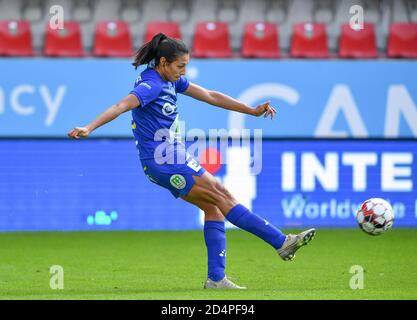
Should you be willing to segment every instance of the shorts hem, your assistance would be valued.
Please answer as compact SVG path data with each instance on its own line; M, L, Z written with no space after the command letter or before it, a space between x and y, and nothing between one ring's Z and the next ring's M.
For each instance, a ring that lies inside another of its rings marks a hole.
M183 197L188 195L192 188L195 184L194 178L193 180L193 184L192 182L191 187L187 187L175 194L174 195L175 198ZM199 176L203 175L206 171L202 166L201 169L191 176Z

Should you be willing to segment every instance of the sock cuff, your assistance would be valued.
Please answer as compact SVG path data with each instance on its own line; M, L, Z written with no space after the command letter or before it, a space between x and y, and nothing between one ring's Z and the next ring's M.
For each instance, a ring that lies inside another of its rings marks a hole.
M226 219L233 223L234 223L239 220L242 216L246 214L249 210L241 204L238 204L230 210L226 216Z
M208 220L210 221L204 221L204 228L205 230L210 229L216 229L221 231L225 231L225 222L223 221L214 221Z

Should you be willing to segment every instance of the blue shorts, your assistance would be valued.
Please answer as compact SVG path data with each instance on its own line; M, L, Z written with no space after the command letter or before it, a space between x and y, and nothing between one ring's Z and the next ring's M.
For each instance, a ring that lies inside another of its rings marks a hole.
M142 166L145 174L151 182L153 182L169 190L173 195L176 198L187 195L195 183L193 176L200 176L206 171L195 158L190 157L182 164L171 164L167 163L161 164L157 163L154 159L141 159Z

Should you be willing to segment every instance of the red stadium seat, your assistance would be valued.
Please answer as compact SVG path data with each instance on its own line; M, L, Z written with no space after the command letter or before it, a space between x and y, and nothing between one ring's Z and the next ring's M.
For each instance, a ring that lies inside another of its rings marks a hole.
M232 51L230 45L229 32L227 24L222 22L199 22L196 26L194 37L193 46L193 56L197 57L206 58L226 58L232 56Z
M95 38L93 50L93 56L112 57L129 57L133 55L132 41L128 23L124 21L101 21L96 24Z
M389 57L417 58L417 23L391 23L390 30L388 40L388 51L387 53Z
M48 22L45 38L44 55L48 56L71 57L80 57L85 55L84 51L82 47L81 35L79 23L74 21L67 21L67 19L64 23L64 29L52 29Z
M145 37L145 43L146 43L152 40L153 36L161 32L168 36L172 38L179 39L181 39L181 33L179 24L177 22L169 21L152 21L147 24L146 28Z
M327 34L326 29L324 24L320 23L298 23L293 26L293 32L291 44L291 57L310 58L325 58L329 57L329 53L327 39Z
M33 56L32 39L32 35L30 26L29 22L25 21L9 20L0 21L0 55L9 56Z
M242 53L241 53L243 57L272 58L278 58L280 55L277 25L274 23L255 22L253 23L248 23L245 25L243 38Z
M357 29L351 28L350 23L342 24L341 30L339 52L339 56L343 58L374 58L378 56L376 44L376 38L374 29L374 25L370 23L364 23L363 29Z

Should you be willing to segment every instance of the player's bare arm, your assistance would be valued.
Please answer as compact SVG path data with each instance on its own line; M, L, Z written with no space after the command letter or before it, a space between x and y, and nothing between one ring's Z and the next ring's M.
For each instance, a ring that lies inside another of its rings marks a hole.
M270 105L269 101L259 105L255 108L253 108L240 101L233 98L220 92L209 90L195 84L191 83L187 89L184 94L196 99L225 109L259 117L259 116L264 115L264 117L271 116L271 119L273 119L277 111Z
M93 121L89 124L84 127L76 127L71 130L68 134L69 137L73 139L86 138L93 131L97 128L113 120L123 113L131 110L139 106L140 102L136 96L129 94L119 102L113 105L101 114Z

